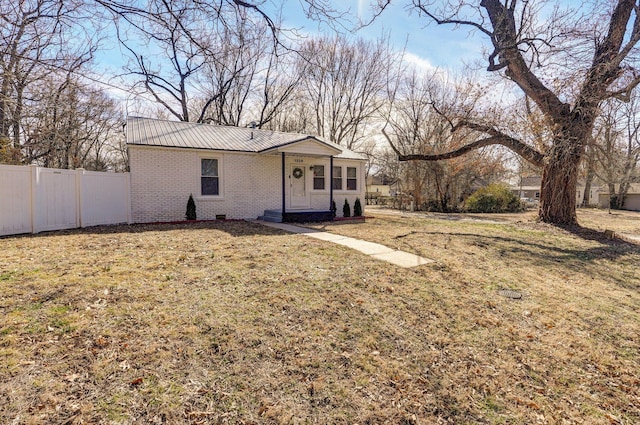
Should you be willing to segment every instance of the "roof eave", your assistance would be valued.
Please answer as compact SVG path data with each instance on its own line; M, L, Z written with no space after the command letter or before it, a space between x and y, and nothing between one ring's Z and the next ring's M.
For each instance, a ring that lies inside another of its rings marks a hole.
M332 156L340 154L344 151L339 148L333 146L312 136L308 136L303 138L298 139L284 143L265 149L258 151L258 153L265 154L278 153L283 151L283 148L289 147L296 144L307 141L312 141L321 145L333 152Z

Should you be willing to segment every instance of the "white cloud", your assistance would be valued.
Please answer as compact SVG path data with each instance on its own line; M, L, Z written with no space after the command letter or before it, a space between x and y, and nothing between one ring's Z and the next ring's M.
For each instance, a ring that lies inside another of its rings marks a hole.
M409 64L414 66L420 71L427 71L432 72L437 70L437 67L433 66L429 60L410 52L405 52L404 56L404 60Z
M442 82L446 82L450 79L451 73L450 74L451 69L435 66L427 59L416 54L406 51L404 55L404 61L409 65L415 68L418 73L426 75L432 75L437 78Z
M359 19L362 19L363 16L365 11L365 7L368 7L367 0L358 0L358 4L357 15Z

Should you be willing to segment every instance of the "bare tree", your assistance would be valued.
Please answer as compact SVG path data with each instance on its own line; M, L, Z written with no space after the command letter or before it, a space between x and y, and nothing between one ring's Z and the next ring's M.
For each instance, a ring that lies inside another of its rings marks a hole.
M37 107L29 88L41 79L54 73L72 73L91 59L95 51L97 34L98 29L89 24L81 26L77 25L78 21L88 17L89 13L84 7L84 2L76 1L46 0L27 0L14 2L2 2L0 9L0 35L3 48L0 52L0 144L3 148L5 158L14 162L18 160L22 139L22 120L31 112L25 108L28 101L32 107Z
M456 90L452 90L443 83L436 73L420 76L415 70L402 79L399 85L389 97L392 98L391 108L387 113L387 122L382 132L391 146L402 155L408 152L419 152L426 155L442 150L444 146L464 146L472 133L463 131L453 132L451 123L445 116L464 105L462 109L473 110L477 95L473 95L473 86L469 82L461 81L455 83ZM504 174L504 169L500 164L502 160L501 154L494 152L475 151L463 158L457 157L437 162L412 161L402 169L401 179L418 207L445 212L455 210L464 198L472 193L474 185L487 184ZM446 110L435 107L436 103L444 106Z
M189 107L188 86L189 80L203 65L205 60L203 50L198 43L193 43L188 35L182 30L194 24L195 9L178 1L150 1L148 5L148 12L136 19L134 28L118 28L118 36L122 46L130 53L131 61L125 68L128 73L140 79L136 82L173 116L182 121L189 121Z
M314 133L330 141L341 144L353 150L364 138L367 133L367 125L371 123L385 103L385 97L390 74L396 68L395 64L400 61L400 55L392 51L386 39L381 39L374 43L358 39L352 43L344 36L337 35L331 38L310 39L301 45L299 69L305 69L305 75L302 85L308 105L315 114Z
M172 117L184 121L210 122L227 125L241 125L248 110L254 115L245 121L256 121L259 127L269 122L288 101L298 80L283 70L285 53L278 50L281 46L277 37L279 29L277 23L264 13L258 4L237 0L225 0L218 2L195 2L183 0L151 0L146 8L122 1L96 0L111 11L118 26L119 39L132 58L127 68L128 74L139 78L134 86L142 88L140 94L147 93Z
M624 207L624 200L632 182L637 175L638 163L640 159L640 138L638 133L640 129L640 100L637 93L633 93L628 103L622 104L615 101L608 101L603 105L602 112L596 123L596 142L593 146L594 152L594 173L609 187L610 201L610 206L617 209Z
M113 143L122 121L114 101L101 91L79 81L79 77L69 73L62 78L55 74L43 79L32 89L38 100L38 108L31 108L32 112L23 122L24 134L24 153L28 163L37 163L47 167L68 169L81 168L102 171L113 168L109 145Z
M583 4L584 13L540 1L496 0L484 0L480 2L412 0L412 8L431 22L458 27L466 27L487 38L493 48L487 53L488 71L498 73L521 90L532 101L543 116L551 134L549 147L541 150L512 135L502 131L496 126L472 121L465 118L455 120L453 131L474 130L478 135L475 141L441 154L400 154L400 160L438 160L459 156L479 148L496 144L505 146L543 170L539 216L542 221L560 224L576 224L576 190L579 167L601 103L612 97L625 99L640 82L635 62L638 53L637 45L640 40L640 18L637 13L638 5L633 0L618 0L613 3ZM373 15L379 14L391 2L383 1L378 3ZM307 3L318 4L313 0L306 0Z
M208 54L203 71L198 80L198 92L205 94L199 98L203 105L200 109L198 121L235 126L240 125L248 110L255 115L246 121L255 121L257 126L261 127L269 121L291 94L292 86L286 85L284 91L278 91L277 87L283 80L286 70L279 68L284 64L283 59L286 55L278 56L277 45L270 40L268 26L260 22L254 23L243 9L237 15L238 25L233 28L221 28L219 36L208 41ZM294 87L298 79L291 79Z

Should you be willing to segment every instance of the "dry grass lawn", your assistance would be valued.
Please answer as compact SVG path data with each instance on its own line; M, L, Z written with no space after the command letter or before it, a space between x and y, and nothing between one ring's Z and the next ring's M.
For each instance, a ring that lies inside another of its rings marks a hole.
M245 222L203 223L184 225L106 227L0 239L0 423L15 424L295 424L299 423L390 424L635 424L640 420L640 245L617 239L605 239L598 231L560 229L532 222L529 215L499 217L503 223L445 218L374 214L377 218L361 223L320 225L328 230L392 246L436 260L433 264L404 270L341 246ZM579 217L588 228L640 235L640 215L616 216L589 210ZM521 300L501 296L505 288L522 294Z

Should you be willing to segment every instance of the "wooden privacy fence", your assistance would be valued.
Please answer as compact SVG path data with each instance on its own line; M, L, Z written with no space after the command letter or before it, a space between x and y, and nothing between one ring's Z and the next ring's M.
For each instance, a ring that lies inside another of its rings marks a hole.
M92 172L81 169L73 170L52 169L34 166L20 166L0 165L0 236L7 235L66 229L101 225L131 223L130 180L129 173Z

